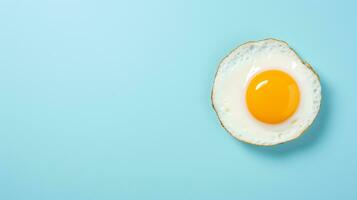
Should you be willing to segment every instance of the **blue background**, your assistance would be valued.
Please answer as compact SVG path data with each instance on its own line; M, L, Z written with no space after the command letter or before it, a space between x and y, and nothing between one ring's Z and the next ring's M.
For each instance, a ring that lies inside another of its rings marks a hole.
M1 0L0 5L0 200L22 200L161 199L301 199L356 199L357 159L356 111L356 48L357 44L356 11L357 4L340 1L174 1L57 0L49 1ZM222 58L238 45L250 40L263 39L273 37L287 41L314 67L321 77L323 90L323 99L321 111L313 126L304 136L293 142L275 147L258 147L241 143L233 138L221 128L210 103L210 93L217 65Z

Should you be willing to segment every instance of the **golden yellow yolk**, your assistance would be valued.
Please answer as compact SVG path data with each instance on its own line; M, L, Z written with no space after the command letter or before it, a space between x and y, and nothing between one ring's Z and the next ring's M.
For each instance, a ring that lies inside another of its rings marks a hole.
M299 104L300 98L300 94L298 86L294 79L289 75L283 71L275 70L269 70L258 74L251 80L247 88L246 95L246 102L249 110L252 115L257 119L263 122L271 124L277 124L282 122L286 120L293 115L297 108Z

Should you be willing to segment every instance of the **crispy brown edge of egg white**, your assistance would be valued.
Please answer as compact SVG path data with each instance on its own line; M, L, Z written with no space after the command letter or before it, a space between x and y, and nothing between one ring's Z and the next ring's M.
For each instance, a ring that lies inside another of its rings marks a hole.
M239 45L229 52L219 63L215 74L212 88L211 93L211 104L216 115L222 127L233 137L239 141L252 145L261 146L274 146L286 143L296 139L302 136L312 125L315 121L319 114L321 106L322 100L322 90L320 78L319 76L310 64L303 60L301 56L297 53L297 51L290 46L287 42L273 38L265 38L267 39L258 40L254 40L246 42L240 45ZM213 101L214 93L214 88L218 71L222 62L237 49L242 46L245 45L252 43L260 42L267 40L272 40L285 43L297 56L302 63L316 75L320 84L321 89L320 91L320 95L321 97L319 106L318 111L315 117L306 129L305 129L301 132L295 137L291 139L281 142L274 144L260 144L245 140L237 137L232 134L224 125L218 114L217 109L216 109Z

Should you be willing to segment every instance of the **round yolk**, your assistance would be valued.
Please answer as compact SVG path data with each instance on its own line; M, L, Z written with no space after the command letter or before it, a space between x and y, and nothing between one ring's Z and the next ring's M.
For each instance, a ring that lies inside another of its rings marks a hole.
M252 115L257 119L263 122L271 124L275 124L280 123L284 121L294 114L299 104L300 98L300 94L298 86L294 79L286 73L278 70L269 70L258 74L251 80L248 86L246 93L246 102L249 110Z

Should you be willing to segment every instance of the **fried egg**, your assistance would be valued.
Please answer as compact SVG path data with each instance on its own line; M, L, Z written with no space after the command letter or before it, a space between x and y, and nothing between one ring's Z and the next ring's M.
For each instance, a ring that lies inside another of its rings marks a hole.
M286 142L294 139L300 136L313 122L319 111L321 100L321 88L319 77L309 64L303 61L287 43L276 39L268 39L264 40L245 43L234 50L227 56L222 61L219 65L215 78L211 96L213 108L216 112L221 124L231 135L240 140L252 144L267 146L275 145Z

